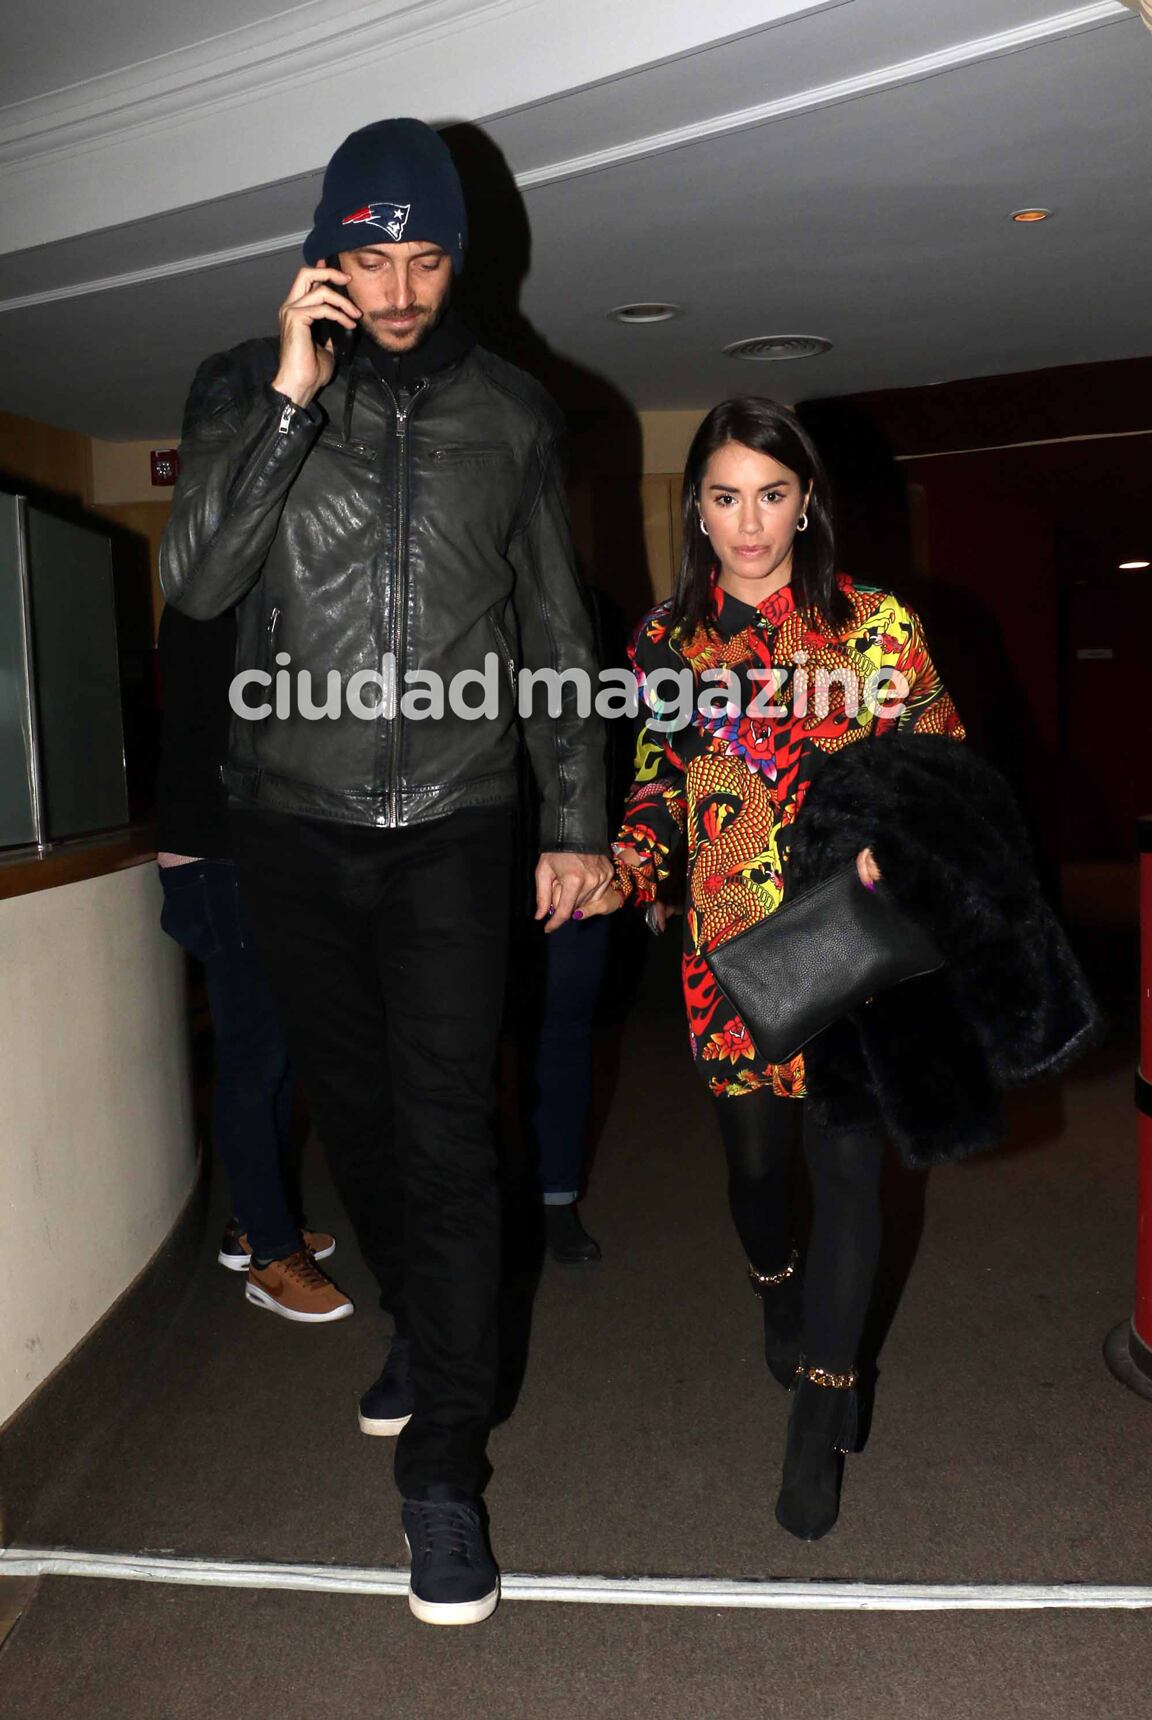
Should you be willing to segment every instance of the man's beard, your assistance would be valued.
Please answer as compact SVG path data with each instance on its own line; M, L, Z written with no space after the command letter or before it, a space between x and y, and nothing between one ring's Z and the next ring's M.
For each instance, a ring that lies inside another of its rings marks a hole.
M448 310L450 294L446 293L438 306L432 312L421 306L424 313L410 330L405 330L396 344L389 340L388 314L384 312L369 313L362 323L362 327L375 344L385 351L395 354L415 351L423 344L442 321Z

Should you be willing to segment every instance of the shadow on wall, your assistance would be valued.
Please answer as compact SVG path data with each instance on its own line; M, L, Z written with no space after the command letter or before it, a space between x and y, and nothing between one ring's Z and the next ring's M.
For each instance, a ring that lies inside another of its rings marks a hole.
M469 223L468 261L457 290L457 302L466 321L483 345L540 380L563 410L569 427L569 486L573 503L573 532L582 573L590 588L603 595L606 615L618 610L625 628L633 624L655 601L644 541L640 478L643 468L640 422L628 400L609 380L553 350L520 309L521 292L531 267L532 239L527 207L504 156L493 140L476 126L460 122L441 129L461 175Z
M562 409L568 428L568 480L574 546L593 614L602 666L626 666L626 644L637 621L656 601L644 535L641 483L643 460L640 421L628 400L609 380L555 351L524 314L519 301L531 267L532 239L527 208L504 156L492 139L474 125L463 123L439 128L460 172L468 215L469 241L466 267L456 290L456 306L482 345L539 380ZM543 974L543 939L529 912L520 911L515 920L503 1077L503 1204L502 1373L496 1420L509 1416L520 1392L531 1340L532 1313L543 1253L539 1198L526 1114L532 1038ZM601 992L626 1014L645 959L643 919L624 914L615 916L609 970ZM614 830L632 768L632 725L618 721L608 725L609 825ZM610 1050L597 1048L599 1100L616 1082L618 1033ZM526 905L535 837L529 829L523 837L522 908ZM590 1125L590 1156L605 1122L602 1101Z
M887 438L868 413L852 401L820 400L800 404L796 409L823 457L834 490L839 564L858 581L896 590L922 617L931 655L965 722L970 742L1005 775L1022 809L1047 891L1056 894L1058 858L1057 762L1040 733L1028 694L1010 660L992 586L986 595L970 587L960 588L934 576L926 519L917 516L907 475ZM979 555L978 525L973 525L974 558Z

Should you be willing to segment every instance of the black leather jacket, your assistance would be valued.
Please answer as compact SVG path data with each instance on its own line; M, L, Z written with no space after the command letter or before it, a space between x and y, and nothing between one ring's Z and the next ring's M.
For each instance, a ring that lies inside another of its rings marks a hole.
M290 715L233 720L225 781L232 795L249 804L376 827L404 827L463 809L514 803L521 729L542 796L541 848L558 851L604 851L607 841L601 722L579 717L571 686L554 718L538 687L531 715L517 718L512 680L518 667L596 670L593 633L574 563L558 447L563 425L554 403L529 376L480 348L402 392L388 387L363 352L342 367L310 407L301 410L271 388L279 354L275 340L252 340L200 366L185 413L179 478L161 551L161 582L166 599L192 618L210 618L238 605L237 670L311 670L314 707L323 708L331 670L343 688L359 671L382 673L391 654L401 695L407 670L436 671L446 684L460 670L496 670L496 715L472 719L454 714L363 719L340 703L339 716L308 717L293 699ZM272 695L250 685L243 697L250 709Z

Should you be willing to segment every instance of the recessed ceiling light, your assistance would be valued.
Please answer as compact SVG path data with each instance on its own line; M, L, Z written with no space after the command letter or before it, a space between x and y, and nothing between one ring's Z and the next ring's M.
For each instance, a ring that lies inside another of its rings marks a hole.
M1136 570L1144 570L1149 568L1152 564L1147 560L1138 560L1127 561L1118 565L1121 571Z
M832 343L821 337L801 335L779 335L746 338L723 347L725 356L752 361L781 361L801 359L816 356L830 350Z
M659 302L639 302L622 305L611 309L607 314L610 319L629 325L638 325L664 322L674 318L682 313L682 307L675 304Z
M1053 211L1049 209L1038 207L1021 208L1013 212L1011 218L1015 223L1028 224L1042 222L1052 217Z

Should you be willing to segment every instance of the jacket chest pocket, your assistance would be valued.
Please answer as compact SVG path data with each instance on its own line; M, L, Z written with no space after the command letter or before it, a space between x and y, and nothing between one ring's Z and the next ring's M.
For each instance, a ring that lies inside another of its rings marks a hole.
M432 451L432 459L437 465L460 464L487 464L513 458L510 444L498 442L478 442L443 444Z
M318 437L316 446L338 457L354 463L369 466L377 463L377 450L370 444L356 439L345 441L334 429L327 429Z

